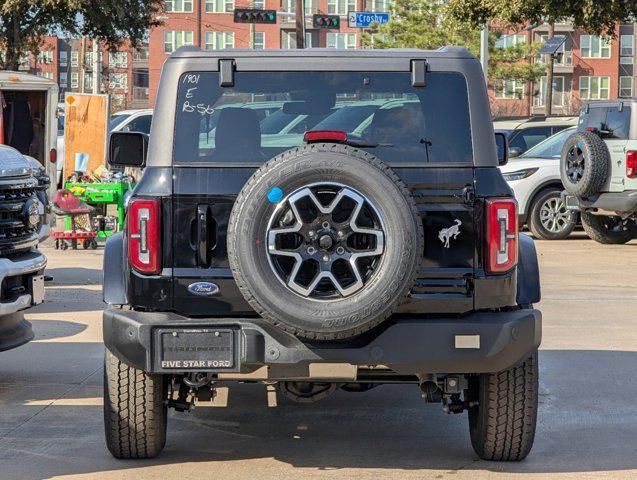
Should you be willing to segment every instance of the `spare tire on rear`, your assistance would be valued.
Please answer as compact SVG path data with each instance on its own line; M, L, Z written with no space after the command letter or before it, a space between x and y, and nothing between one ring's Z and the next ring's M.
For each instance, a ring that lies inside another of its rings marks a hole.
M295 335L309 339L328 340L348 338L366 332L386 319L400 304L413 286L423 253L423 235L421 219L409 191L392 170L371 154L348 146L335 144L311 144L284 152L260 167L246 183L236 200L229 221L227 242L229 262L236 282L246 300L264 319Z
M561 180L566 190L575 196L586 198L598 193L606 183L610 169L610 153L604 141L595 133L586 131L587 132L577 132L566 140L561 153L560 166Z

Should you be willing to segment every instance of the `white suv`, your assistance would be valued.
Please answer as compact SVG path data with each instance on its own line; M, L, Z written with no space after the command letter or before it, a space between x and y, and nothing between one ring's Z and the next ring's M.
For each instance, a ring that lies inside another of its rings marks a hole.
M637 99L591 102L582 108L576 133L567 139L562 151L560 165L561 178L567 192L566 201L568 208L581 211L583 227L591 238L601 243L612 244L621 244L637 237Z
M518 203L519 225L527 225L536 238L551 240L557 240L567 238L578 223L578 213L568 210L560 193L564 190L560 176L560 157L563 146L568 138L575 132L575 127L570 127L559 132L534 146L518 157L512 159L505 165L500 168L504 178L513 190Z

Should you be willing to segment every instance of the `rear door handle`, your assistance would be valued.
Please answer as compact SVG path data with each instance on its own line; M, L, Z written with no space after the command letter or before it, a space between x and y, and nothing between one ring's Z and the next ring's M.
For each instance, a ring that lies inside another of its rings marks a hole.
M210 210L208 205L198 205L197 210L197 264L201 267L209 267L209 255L210 249L208 244L209 234L208 227L209 229L209 222Z

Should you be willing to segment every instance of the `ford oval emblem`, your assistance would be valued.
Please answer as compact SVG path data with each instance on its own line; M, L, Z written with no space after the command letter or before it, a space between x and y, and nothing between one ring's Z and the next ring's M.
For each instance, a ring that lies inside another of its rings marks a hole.
M189 292L199 296L211 296L216 295L219 291L219 287L215 283L207 282L198 282L190 284L187 288Z

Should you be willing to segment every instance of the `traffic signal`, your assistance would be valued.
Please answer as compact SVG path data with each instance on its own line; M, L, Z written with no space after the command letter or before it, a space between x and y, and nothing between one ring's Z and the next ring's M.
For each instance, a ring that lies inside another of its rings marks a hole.
M272 24L276 24L276 10L248 9L234 9L234 23L249 23Z
M339 29L340 25L340 17L337 15L333 15L313 14L313 28L334 29Z

